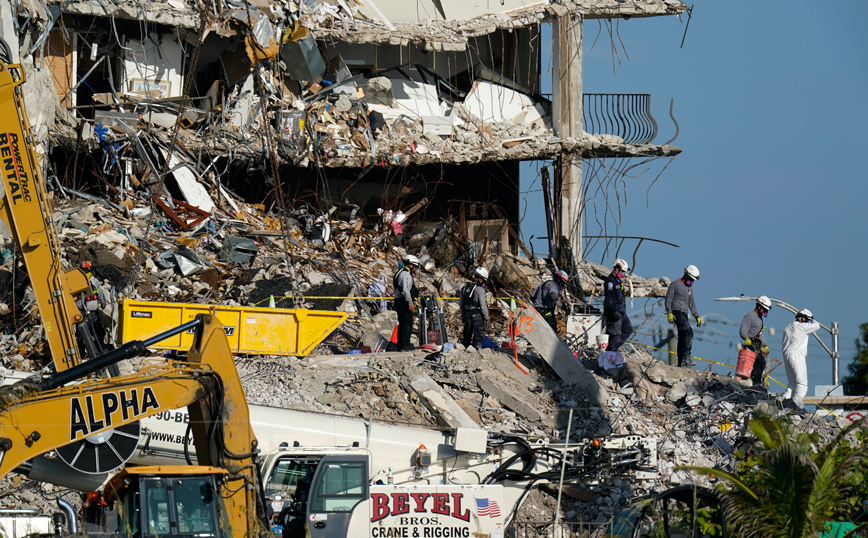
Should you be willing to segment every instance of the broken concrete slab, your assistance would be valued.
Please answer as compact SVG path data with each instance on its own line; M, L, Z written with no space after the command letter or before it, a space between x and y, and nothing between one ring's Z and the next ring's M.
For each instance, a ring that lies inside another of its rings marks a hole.
M517 413L527 419L534 422L541 420L540 414L530 405L521 399L514 393L488 377L480 374L477 378L477 383L482 391L498 400L503 406Z
M473 421L479 424L483 423L482 418L479 413L476 405L464 399L456 399L455 403L470 416Z
M412 366L406 373L406 382L416 393L431 412L435 414L442 425L450 427L459 427L479 429L479 425L457 404L453 398L434 381L420 370Z
M608 396L592 375L576 358L572 351L556 334L537 311L531 308L525 308L518 311L516 333L524 336L564 382L575 385L582 389L588 398L602 406L606 405Z

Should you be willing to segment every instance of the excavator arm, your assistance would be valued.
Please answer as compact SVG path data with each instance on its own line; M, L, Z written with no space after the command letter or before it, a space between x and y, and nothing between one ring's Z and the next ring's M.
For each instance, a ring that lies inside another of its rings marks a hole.
M126 425L164 410L186 406L207 396L209 387L215 385L213 372L178 363L149 365L136 375L114 378L109 382L96 380L39 393L36 385L25 382L11 387L15 393L4 402L8 405L0 415L0 447L3 451L0 463L0 475L5 475L36 456L96 435L108 435ZM23 398L15 403L17 396L24 394Z
M53 224L39 156L36 152L23 97L22 86L26 79L21 64L11 64L8 45L0 39L0 171L3 187L0 191L0 217L7 225L21 253L31 281L53 360L58 372L83 362L76 336L76 324L82 322L84 317L74 302L81 294L90 292L90 284L82 269L65 270L61 267L57 235Z
M148 340L131 342L102 356L69 369L39 383L25 381L12 386L0 396L0 476L4 476L34 457L81 441L116 434L126 425L161 412L187 406L199 464L223 469L228 473L221 486L221 495L225 509L221 523L226 536L242 538L263 535L264 512L257 472L257 442L250 425L247 404L223 327L214 315L199 314L195 320ZM152 362L136 374L104 380L90 377L76 384L67 383L81 379L122 360L139 354L155 342L191 329L197 330L187 361Z

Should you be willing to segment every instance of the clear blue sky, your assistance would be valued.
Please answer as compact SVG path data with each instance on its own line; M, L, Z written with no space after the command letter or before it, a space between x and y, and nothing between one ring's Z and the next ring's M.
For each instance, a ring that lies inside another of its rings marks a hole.
M752 304L714 302L722 296L765 294L811 310L821 323L841 322L841 378L854 354L859 323L868 322L868 288L863 277L868 260L865 242L868 231L868 180L862 155L868 145L868 67L868 2L763 2L703 0L696 3L683 48L679 49L687 18L663 17L615 22L620 65L615 65L606 27L591 51L599 26L595 20L585 22L584 92L589 93L651 93L653 114L659 125L658 143L668 140L675 132L668 114L669 99L675 97L674 113L681 130L674 144L685 149L649 190L646 203L646 191L666 161L638 168L649 170L618 188L628 196L619 229L610 217L608 234L645 236L677 243L680 249L644 243L637 257L637 275L679 277L685 264L697 264L702 275L695 288L699 310L705 314L718 313L738 323ZM546 234L535 164L523 166L522 189L530 191L521 232L525 239ZM711 324L728 335L715 337L722 343L696 341L693 354L735 364L737 327ZM831 359L812 338L809 348L809 396L814 394L813 385L832 383ZM766 321L777 333L768 339L774 357L780 358L780 333L794 316L776 307ZM586 258L599 263L604 253L597 247ZM537 253L546 249L544 240L533 240ZM592 222L585 232L590 236L601 232ZM781 367L772 376L786 383ZM554 68L544 52L544 67ZM821 330L820 336L829 343L831 337ZM644 308L644 302L635 301L634 309Z

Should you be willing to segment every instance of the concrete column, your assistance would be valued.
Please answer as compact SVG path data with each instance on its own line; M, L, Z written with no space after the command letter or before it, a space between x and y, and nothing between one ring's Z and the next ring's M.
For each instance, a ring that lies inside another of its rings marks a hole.
M556 67L553 74L553 126L556 134L561 138L580 137L583 130L583 97L582 70L583 20L580 14L574 13L556 19L553 25L553 63ZM561 154L560 159L560 191L555 194L555 202L559 207L559 227L565 240L572 250L574 261L576 265L582 258L582 229L581 216L583 212L583 185L580 154Z

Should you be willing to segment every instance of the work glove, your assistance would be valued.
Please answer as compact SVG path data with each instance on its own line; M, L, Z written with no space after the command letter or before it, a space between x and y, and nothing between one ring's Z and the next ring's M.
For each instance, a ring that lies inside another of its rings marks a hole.
M763 346L761 349L762 354L765 358L766 357L769 355L769 349L767 346Z
M744 347L747 348L751 346L752 342L750 338L746 338L744 342Z
M487 329L489 325L489 321L490 320L486 319L484 321L484 329Z
M701 327L703 323L703 321L701 317L697 317L696 319L696 323L697 327Z
M669 323L673 323L675 322L675 318L673 313L667 313L667 320Z

